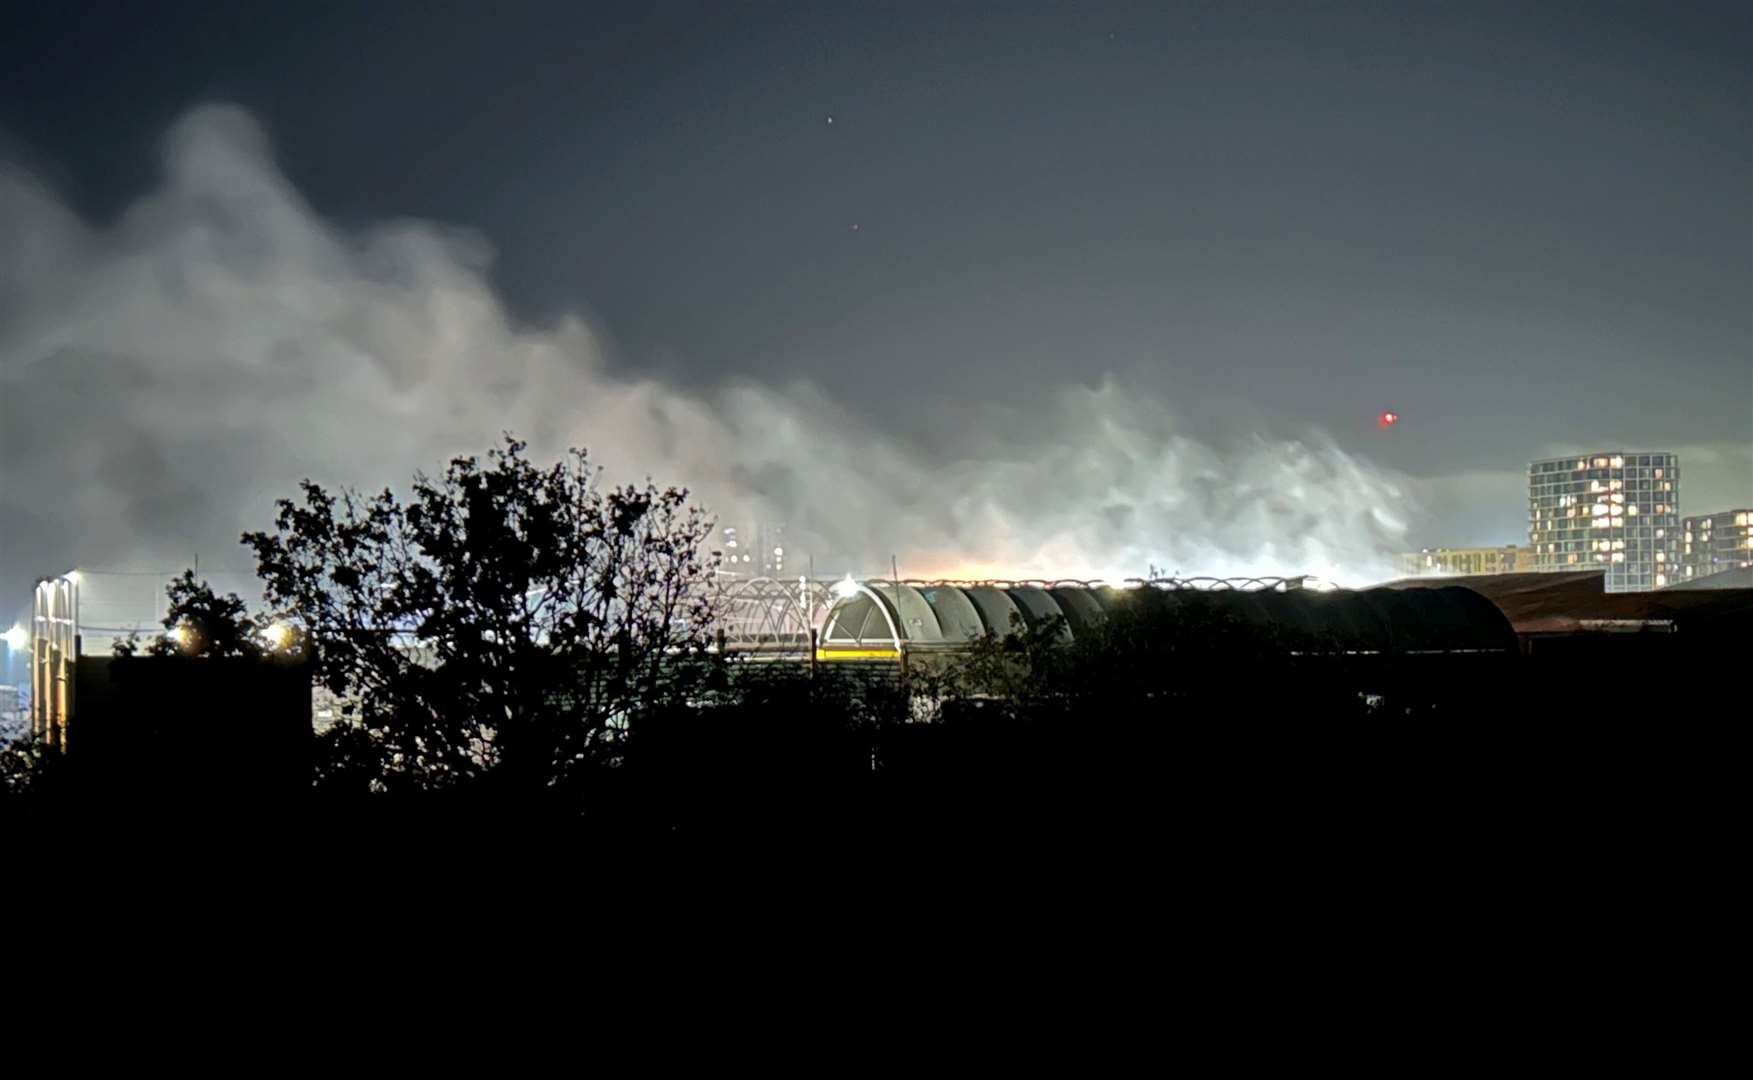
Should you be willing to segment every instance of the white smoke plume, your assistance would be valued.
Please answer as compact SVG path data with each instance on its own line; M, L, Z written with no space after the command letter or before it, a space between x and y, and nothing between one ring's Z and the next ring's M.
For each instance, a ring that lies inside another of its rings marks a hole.
M789 542L824 571L885 572L894 553L905 573L1135 577L1149 565L1189 574L1315 573L1356 584L1384 576L1404 530L1403 487L1395 477L1322 442L1258 439L1220 450L1179 433L1167 409L1109 384L1063 390L1025 418L969 408L967 422L929 454L810 387L742 384L704 394L610 374L600 338L577 318L536 330L513 325L485 278L489 250L475 234L426 222L397 221L350 233L318 217L280 173L260 127L237 108L205 107L189 112L165 137L163 182L102 228L83 221L52 191L20 170L0 171L0 545L0 591L11 597L37 575L80 565L180 567L198 550L206 564L249 565L237 534L271 524L273 499L294 494L297 480L399 489L417 467L435 471L453 453L479 453L511 429L545 459L571 444L586 445L615 478L685 484L727 519L785 521Z

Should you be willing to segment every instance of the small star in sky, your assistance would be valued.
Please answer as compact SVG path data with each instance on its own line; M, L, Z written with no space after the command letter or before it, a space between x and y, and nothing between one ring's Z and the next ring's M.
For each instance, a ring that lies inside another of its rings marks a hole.
M826 124L830 126L834 124L834 118L831 114L826 117Z

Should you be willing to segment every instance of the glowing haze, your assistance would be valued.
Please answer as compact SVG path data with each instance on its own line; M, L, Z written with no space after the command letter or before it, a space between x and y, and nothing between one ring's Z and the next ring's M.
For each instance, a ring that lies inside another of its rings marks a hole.
M1111 381L1065 388L1028 416L970 405L957 429L928 452L805 384L740 384L706 393L608 375L601 337L578 317L539 329L513 325L485 277L491 251L478 234L426 221L396 220L349 232L315 214L279 171L261 128L238 108L205 106L184 116L164 138L162 180L110 224L82 221L50 187L22 171L0 173L0 559L8 589L68 565L177 567L199 550L206 565L247 565L236 536L271 522L271 504L307 476L327 485L394 486L458 453L477 453L513 430L543 459L582 444L617 477L686 485L726 519L785 522L789 544L813 557L818 573L886 572L892 553L906 575L1137 577L1149 566L1183 574L1314 573L1353 584L1385 576L1409 514L1403 480L1320 439L1250 436L1219 448L1181 433L1171 410L1198 410L1198 401L1147 401Z

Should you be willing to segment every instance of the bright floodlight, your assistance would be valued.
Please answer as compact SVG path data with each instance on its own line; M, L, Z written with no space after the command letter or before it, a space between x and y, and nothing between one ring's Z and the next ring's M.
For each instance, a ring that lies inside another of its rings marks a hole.
M29 642L29 633L23 626L15 625L0 636L4 640L10 649L15 651L23 649Z
M832 595L838 599L846 599L860 592L860 587L849 572L845 577L834 584L831 588Z

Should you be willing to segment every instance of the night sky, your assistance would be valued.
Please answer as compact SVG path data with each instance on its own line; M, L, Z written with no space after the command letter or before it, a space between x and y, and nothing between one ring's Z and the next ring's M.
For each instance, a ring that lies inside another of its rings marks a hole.
M232 537L299 475L381 486L516 425L542 445L583 441L625 469L697 485L721 507L791 523L832 564L896 553L933 569L1049 563L1104 571L1162 556L1189 573L1295 562L1355 566L1398 546L1526 542L1523 470L1529 459L1582 448L1674 449L1686 457L1685 513L1753 503L1753 14L1747 3L961 4L317 4L14 4L0 43L0 538L5 598L69 560L149 562ZM495 308L458 337L431 313L437 298ZM337 309L382 286L402 314ZM328 398L353 363L379 379ZM474 357L429 360L462 339Z

